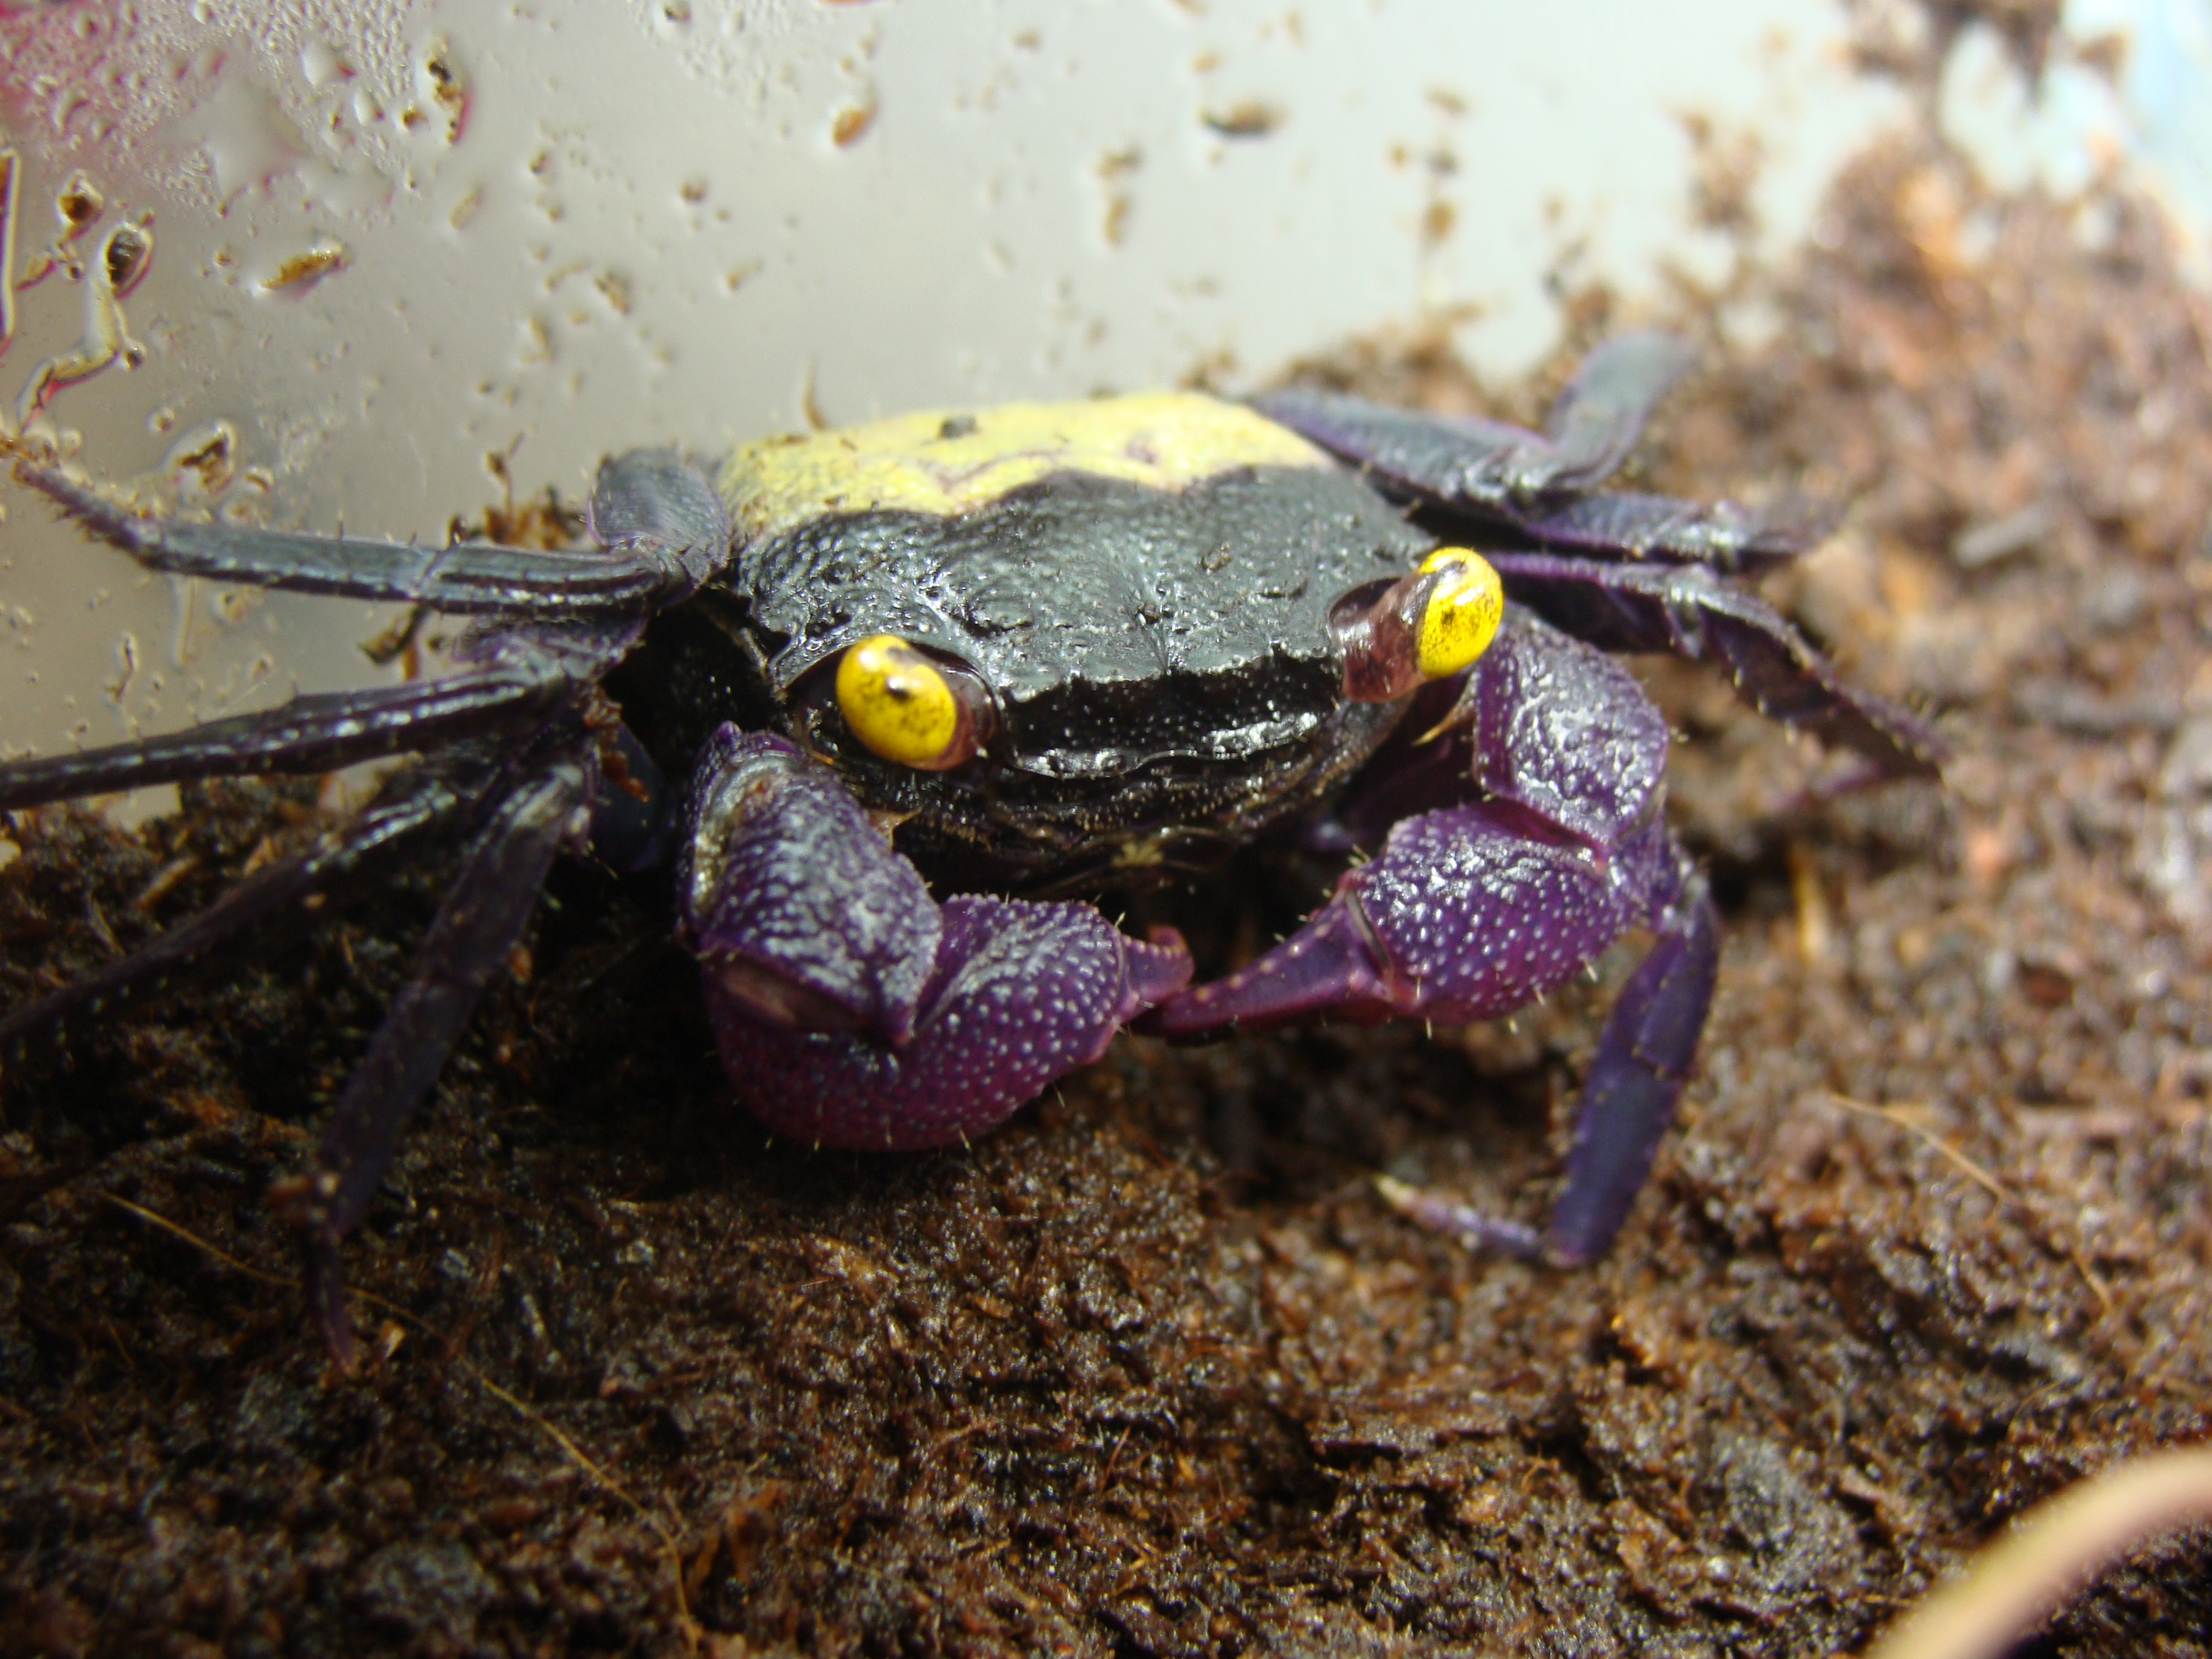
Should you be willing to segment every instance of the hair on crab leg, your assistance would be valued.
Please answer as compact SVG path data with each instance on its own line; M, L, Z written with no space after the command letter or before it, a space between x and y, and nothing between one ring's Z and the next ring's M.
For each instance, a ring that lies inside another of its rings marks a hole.
M464 672L430 681L349 692L302 696L267 711L207 722L165 736L59 756L0 763L0 810L207 776L322 772L397 753L435 748L540 711L575 682L560 672L526 663L509 667Z
M19 464L16 474L58 503L66 514L151 569L286 590L375 600L409 602L449 613L545 617L647 612L689 595L719 560L721 550L692 550L647 536L605 550L539 550L469 543L438 547L152 517L109 501L50 466Z
M349 1364L354 1342L337 1273L337 1246L367 1210L404 1129L532 913L554 855L574 832L576 816L588 798L592 770L585 755L562 753L521 780L501 799L471 844L416 957L415 971L391 1004L363 1058L348 1079L321 1136L313 1171L287 1186L280 1201L303 1231L309 1306L334 1359Z

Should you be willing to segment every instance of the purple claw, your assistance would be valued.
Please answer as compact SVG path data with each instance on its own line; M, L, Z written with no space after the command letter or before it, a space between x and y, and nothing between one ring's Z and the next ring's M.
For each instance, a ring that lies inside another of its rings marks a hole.
M686 940L702 962L711 1021L735 1089L750 1110L774 1130L813 1144L865 1150L904 1150L949 1145L989 1128L1061 1075L1098 1057L1119 1027L1188 982L1191 961L1179 938L1146 944L1125 938L1090 906L957 896L939 908L911 865L895 851L830 770L780 738L722 727L702 762L691 863L682 878Z
M1143 1029L1163 1036L1199 1036L1236 1025L1261 1027L1328 1016L1373 1023L1400 1011L1401 991L1386 957L1372 939L1353 884L1355 874L1342 878L1337 894L1294 935L1252 963L1219 981L1187 989L1157 1007L1143 1022Z
M1660 937L1616 1002L1586 1079L1564 1184L1546 1233L1394 1183L1383 1195L1404 1214L1482 1248L1576 1265L1601 1255L1620 1227L1647 1173L1686 1078L1715 988L1717 926L1701 882L1684 881L1685 862L1657 821L1636 830L1607 858L1579 842L1528 839L1527 824L1483 803L1430 812L1398 826L1379 859L1345 876L1334 897L1297 934L1228 979L1185 990L1141 1022L1161 1035L1195 1037L1231 1024L1265 1025L1329 1015L1368 1022L1401 1013L1455 1024L1500 1016L1553 990L1634 922L1650 921Z
M1562 1188L1544 1232L1384 1176L1376 1183L1384 1200L1413 1221L1480 1249L1571 1267L1601 1257L1619 1232L1649 1171L1687 1078L1718 974L1717 920L1702 881L1692 878L1662 918L1657 943L1628 981L1609 1018L1584 1084Z
M960 896L947 901L933 978L916 1012L913 1038L896 1045L861 1034L810 1031L763 1022L741 1003L710 997L710 1010L725 1064L747 1107L773 1130L812 1144L856 1149L908 1150L950 1145L992 1127L1060 1076L1101 1056L1115 1032L1152 1002L1188 981L1190 960L1182 947L1129 941L1089 906Z
M1619 1231L1648 1173L1687 1077L1715 989L1718 924L1701 880L1685 878L1686 864L1659 823L1646 826L1602 861L1585 848L1533 842L1486 818L1480 805L1434 811L1401 827L1380 859L1344 878L1337 895L1299 933L1228 979L1184 991L1142 1022L1164 1036L1199 1036L1230 1024L1263 1025L1328 1015L1367 1021L1406 1013L1454 1024L1498 1016L1545 994L1598 953L1632 922L1650 920L1659 937L1615 1002L1585 1080L1562 1188L1546 1232L1392 1182L1383 1197L1408 1217L1480 1248L1576 1266L1600 1257Z
M1672 865L1663 826L1649 824L1607 855L1564 836L1532 839L1524 812L1483 801L1428 812L1397 825L1380 857L1344 875L1334 897L1296 934L1229 977L1185 991L1146 1018L1144 1028L1170 1036L1196 1036L1230 1025L1265 1026L1326 1015L1367 1022L1401 1014L1457 1024L1497 1017L1524 1006L1563 983L1646 911L1662 867Z
M1401 1013L1452 1022L1494 1018L1550 991L1601 951L1625 927L1645 918L1670 890L1672 856L1656 815L1669 734L1626 669L1516 609L1434 730L1386 749L1350 792L1358 805L1346 824L1363 838L1388 825L1381 856L1344 874L1334 896L1293 937L1227 979L1189 990L1146 1019L1147 1029L1189 1036L1231 1024L1271 1024L1325 1014L1368 1021Z
M1516 610L1448 711L1418 711L1434 729L1386 748L1353 793L1394 817L1381 855L1341 877L1335 894L1298 933L1224 980L1185 990L1142 1020L1145 1028L1176 1037L1328 1017L1370 1021L1402 1014L1454 1024L1497 1017L1541 997L1583 967L1632 925L1650 925L1658 938L1616 1002L1587 1076L1564 1186L1546 1232L1391 1182L1383 1197L1412 1218L1481 1248L1571 1264L1601 1255L1625 1219L1683 1088L1714 991L1718 931L1710 899L1657 814L1668 736L1663 721L1624 671L1589 647ZM1360 812L1344 821L1357 834L1375 822Z
M941 921L925 884L829 770L784 739L724 726L716 731L699 763L678 886L687 945L706 967L710 1000L742 1008L755 1020L807 1030L863 1031L892 1046L910 1041L941 933Z

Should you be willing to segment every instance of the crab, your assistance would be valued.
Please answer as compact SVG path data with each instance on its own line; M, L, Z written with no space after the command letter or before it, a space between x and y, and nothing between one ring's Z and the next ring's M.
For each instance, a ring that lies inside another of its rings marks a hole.
M1667 723L1611 652L1667 651L1716 660L1759 708L1855 756L1858 781L1937 775L1941 744L1915 714L1846 684L1777 611L1731 580L1801 551L1822 532L1807 516L1601 489L1692 354L1671 336L1618 336L1586 358L1541 430L1419 415L1295 387L1242 404L1183 392L917 415L744 447L716 471L665 450L604 462L588 506L589 548L422 547L145 515L29 455L18 476L149 569L408 605L471 617L441 678L328 695L111 748L0 764L0 809L212 775L307 774L407 752L363 810L139 951L0 1018L4 1042L190 963L252 925L458 846L459 864L412 968L330 1114L311 1165L278 1194L302 1237L309 1307L334 1355L351 1352L337 1250L368 1206L404 1128L526 927L552 860L568 851L630 872L672 866L678 934L698 960L709 1018L736 1097L769 1128L814 1146L895 1151L958 1144L992 1127L1131 1026L1177 1040L1316 1019L1475 1021L1507 1014L1570 979L1632 927L1652 936L1596 1040L1560 1190L1544 1228L1420 1197L1414 1212L1489 1247L1572 1265L1598 1257L1621 1228L1689 1075L1717 980L1718 921L1705 882L1663 817ZM1267 840L1348 857L1331 896L1288 939L1206 984L1172 928L1125 934L1091 900Z

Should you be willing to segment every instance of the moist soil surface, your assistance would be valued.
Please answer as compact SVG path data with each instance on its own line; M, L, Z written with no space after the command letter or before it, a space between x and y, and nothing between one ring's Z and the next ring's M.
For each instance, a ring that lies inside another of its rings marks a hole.
M1641 486L1754 498L1796 489L1848 505L1834 537L1766 589L1861 682L1928 711L1955 750L1945 784L1808 798L1822 757L1742 708L1708 668L1639 663L1680 730L1669 811L1711 872L1727 921L1718 998L1679 1123L1611 1256L1572 1273L1477 1256L1399 1218L1375 1192L1382 1172L1522 1218L1541 1218L1601 1011L1644 941L1617 946L1591 986L1495 1028L1320 1030L1181 1049L1133 1038L968 1150L866 1158L771 1144L732 1106L659 885L565 866L343 1255L367 1358L336 1376L306 1323L270 1183L297 1169L436 902L437 870L6 1057L0 1160L0 1654L1814 1655L1855 1650L2016 1512L2116 1458L2207 1433L2212 1024L2212 336L2153 216L2124 198L1984 200L1953 156L1900 139L1855 166L1796 264L1679 303L1709 366L1670 401L1632 469ZM68 810L18 817L0 888L0 996L10 1003L129 948L316 829L313 787L187 789L184 811L131 836ZM2186 1535L2140 1553L2060 1617L2039 1654L2206 1653L2212 1553ZM1311 374L1418 404L1536 416L1579 351L1625 319L1597 292L1577 301L1574 348L1528 386L1482 388L1419 336L1349 350ZM1216 883L1200 936L1279 925L1279 903Z

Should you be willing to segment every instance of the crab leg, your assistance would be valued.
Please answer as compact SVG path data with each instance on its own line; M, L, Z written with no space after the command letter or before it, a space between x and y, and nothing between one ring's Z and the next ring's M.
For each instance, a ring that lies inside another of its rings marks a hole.
M384 868L422 842L461 833L497 802L519 750L541 755L574 745L581 731L560 708L625 652L644 624L642 615L573 620L473 634L457 652L467 666L439 682L299 698L276 710L205 725L181 733L72 756L0 764L0 807L200 775L319 769L410 749L432 751L424 763L388 781L368 809L303 853L254 873L212 907L134 953L0 1018L0 1042L16 1036L208 954L250 927L329 890ZM610 550L563 556L579 566L637 558L700 580L727 554L728 521L719 496L698 472L669 452L641 451L604 463L590 508L593 532ZM226 568L229 576L283 585L284 548L306 548L322 561L365 545L412 557L427 550L201 526L169 525L122 511L46 469L24 466L21 473L68 504L81 501L126 532L157 542L175 532L217 532L246 562ZM648 799L600 802L601 836L625 869L650 860L661 842L653 815L650 763L633 739L615 734L623 769ZM551 557L494 547L457 550L521 559ZM533 715L547 728L533 737L510 729Z
M1716 656L1729 670L1740 692L1763 714L1810 732L1831 745L1850 749L1869 763L1870 778L1936 777L1946 750L1941 738L1910 711L1849 684L1780 614L1759 599L1727 586L1698 568L1644 562L1604 565L1543 553L1497 552L1488 556L1512 597L1565 630L1603 649L1627 652L1670 651L1692 659Z
M1729 501L1695 502L1647 493L1609 491L1576 498L1554 507L1524 511L1485 504L1480 510L1544 544L1572 548L1588 555L1607 559L1653 557L1707 565L1733 574L1764 570L1810 549L1828 532L1832 514L1804 503L1784 503L1771 508L1753 508Z
M337 1246L365 1212L392 1157L398 1140L475 1010L483 992L526 927L555 854L576 834L578 814L589 793L592 767L584 755L556 756L507 791L472 841L416 957L415 973L392 1002L362 1060L351 1074L323 1132L313 1170L284 1195L292 1219L304 1231L309 1304L334 1358L344 1364L351 1353L351 1330L337 1273Z
M459 672L435 683L298 698L282 708L89 754L0 766L0 805L221 772L308 770L415 748L430 751L421 763L387 780L368 807L300 854L249 876L214 906L130 956L0 1019L0 1043L201 957L252 926L434 845L468 837L468 847L416 962L333 1111L311 1174L287 1184L283 1198L305 1234L308 1296L334 1358L348 1356L352 1335L336 1276L336 1247L368 1206L400 1134L528 918L555 853L586 837L626 870L656 861L665 835L657 770L638 742L586 694L635 641L654 609L694 591L729 558L731 526L720 497L699 472L670 452L636 452L603 464L589 511L598 551L549 553L474 544L441 550L157 520L115 506L48 468L21 465L18 474L151 568L501 616L463 638Z
M574 684L567 676L526 661L508 667L457 674L436 680L358 691L299 696L274 709L198 725L172 734L66 755L0 763L0 810L204 776L318 773L392 754L428 750L540 713Z
M1616 1237L1645 1180L1686 1081L1709 1007L1717 971L1717 921L1701 881L1687 884L1682 899L1668 912L1653 949L1632 974L1604 1028L1583 1091L1563 1184L1545 1232L1394 1181L1382 1183L1385 1198L1411 1218L1476 1246L1566 1266L1584 1265L1601 1256Z
M1550 1219L1547 1241L1553 1259L1573 1266L1601 1256L1617 1234L1645 1179L1688 1075L1713 994L1718 967L1718 919L1702 878L1692 878L1660 921L1656 942L1623 988L1610 1013L1585 1079L1563 1185Z
M1191 963L1180 939L1128 939L1088 904L1028 902L963 895L937 904L910 862L896 853L830 771L781 738L720 727L708 744L695 787L690 860L678 879L684 939L702 963L710 1018L733 1086L750 1110L774 1130L816 1144L864 1150L915 1149L957 1143L997 1123L1061 1075L1098 1057L1120 1026L1185 984Z
M1545 436L1489 422L1422 414L1304 388L1288 388L1255 400L1261 411L1362 469L1386 492L1454 518L1509 527L1540 544L1568 547L1609 559L1656 556L1740 572L1765 568L1814 545L1828 527L1828 514L1800 503L1760 510L1727 501L1702 504L1632 491L1577 496L1611 473L1626 456L1654 405L1691 364L1691 348L1670 336L1645 333L1618 337L1591 353L1554 409Z
M431 682L297 697L273 710L204 723L173 734L64 756L0 763L0 809L203 776L317 772L400 752L427 750L528 720L590 684L629 648L642 624L643 610L636 617L593 617L513 631L482 625L456 651L468 667ZM558 556L575 567L620 568L626 557L682 572L684 583L712 573L705 552L726 547L730 527L720 498L703 477L669 452L635 452L603 464L589 514L602 550ZM101 530L135 550L210 535L250 563L226 566L220 574L290 586L300 569L282 564L287 549L324 560L350 560L362 547L425 562L439 556L434 550L146 519L122 511L48 470L24 467L21 473ZM553 558L518 550L471 546L444 550L484 560ZM437 581L400 593L380 590L370 597L427 599ZM184 568L155 556L146 556L158 568ZM634 764L644 759L632 741Z
M420 842L436 837L466 815L491 768L481 757L443 757L391 779L371 803L347 823L325 833L310 848L247 876L213 905L136 951L59 989L15 1008L0 1020L0 1044L107 1000L125 989L201 958L256 925L325 891L391 867L411 854Z
M1638 491L1571 495L1570 480L1547 475L1534 486L1493 454L1487 422L1452 422L1335 395L1291 389L1260 400L1261 411L1365 470L1383 491L1426 507L1437 518L1508 528L1539 544L1571 548L1605 559L1655 556L1739 573L1766 568L1814 545L1828 529L1830 514L1801 502L1757 509L1729 501L1698 502Z
M1629 452L1653 407L1692 364L1693 350L1680 338L1656 332L1633 332L1609 338L1586 358L1553 409L1544 434L1486 420L1443 417L1393 409L1349 396L1291 386L1254 400L1261 412L1340 456L1371 470L1380 481L1437 503L1498 507L1594 485L1613 471Z
M593 550L538 550L471 543L435 547L149 517L109 501L51 467L21 463L17 475L57 502L68 515L151 569L287 590L414 604L450 613L499 613L509 618L648 614L686 597L726 561L728 524L708 483L672 454L645 451L606 464L593 502L593 520L606 545Z

